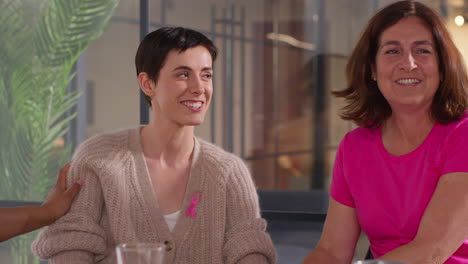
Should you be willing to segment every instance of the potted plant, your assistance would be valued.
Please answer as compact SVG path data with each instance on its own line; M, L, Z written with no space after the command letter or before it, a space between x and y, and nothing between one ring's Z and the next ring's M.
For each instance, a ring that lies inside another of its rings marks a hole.
M42 201L53 183L57 172L71 157L71 146L64 143L64 137L68 131L70 122L76 115L70 112L77 103L79 92L70 92L68 88L70 80L74 77L73 66L79 56L87 47L90 42L100 36L118 4L119 0L1 0L0 5L0 200ZM35 234L23 235L11 241L13 263L29 263L38 261L31 258L29 246Z

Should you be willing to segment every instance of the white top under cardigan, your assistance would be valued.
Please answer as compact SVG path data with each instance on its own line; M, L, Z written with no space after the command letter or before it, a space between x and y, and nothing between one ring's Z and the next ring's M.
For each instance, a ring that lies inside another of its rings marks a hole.
M165 218L166 223L168 226L170 231L172 231L174 228L176 224L176 222L179 216L181 211L180 210L173 213L164 215L164 220Z

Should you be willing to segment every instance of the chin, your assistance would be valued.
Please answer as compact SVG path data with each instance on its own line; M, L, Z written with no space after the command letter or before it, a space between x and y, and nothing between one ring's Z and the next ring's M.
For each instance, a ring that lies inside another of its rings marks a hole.
M394 107L398 107L402 109L415 109L413 110L421 109L428 105L430 106L431 105L430 101L429 103L424 101L418 100L407 100L405 101L404 101L396 103L393 104Z
M401 96L397 98L392 98L389 100L388 100L390 104L392 102L396 104L407 105L418 105L423 104L428 101L431 101L431 99L421 95L409 95L405 96Z
M202 119L200 120L188 120L185 122L183 122L183 125L188 126L198 126L202 124L204 120Z

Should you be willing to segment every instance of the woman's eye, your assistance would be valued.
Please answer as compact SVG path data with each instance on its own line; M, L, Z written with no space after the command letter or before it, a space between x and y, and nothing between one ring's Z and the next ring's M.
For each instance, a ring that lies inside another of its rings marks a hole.
M178 74L178 77L185 77L185 78L189 76L188 72L182 72Z
M430 54L431 52L427 49L419 49L418 48L417 53L424 54Z
M388 54L398 54L398 50L394 49L389 49L391 50L387 50L383 53Z

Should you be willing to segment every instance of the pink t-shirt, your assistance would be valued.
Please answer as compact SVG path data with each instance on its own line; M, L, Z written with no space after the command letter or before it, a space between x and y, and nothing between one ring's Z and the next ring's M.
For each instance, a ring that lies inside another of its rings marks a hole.
M375 257L381 256L388 252L413 240L417 232L423 214L434 192L439 179L442 175L453 172L468 172L468 113L461 120L453 122L447 125L435 124L427 137L420 146L410 153L400 156L393 156L386 151L381 139L381 128L369 129L360 127L348 133L340 144L336 158L333 173L333 179L330 191L331 197L338 202L356 209L359 222L362 229L367 235L371 244L371 250ZM453 264L468 263L468 237L457 251L444 264Z

